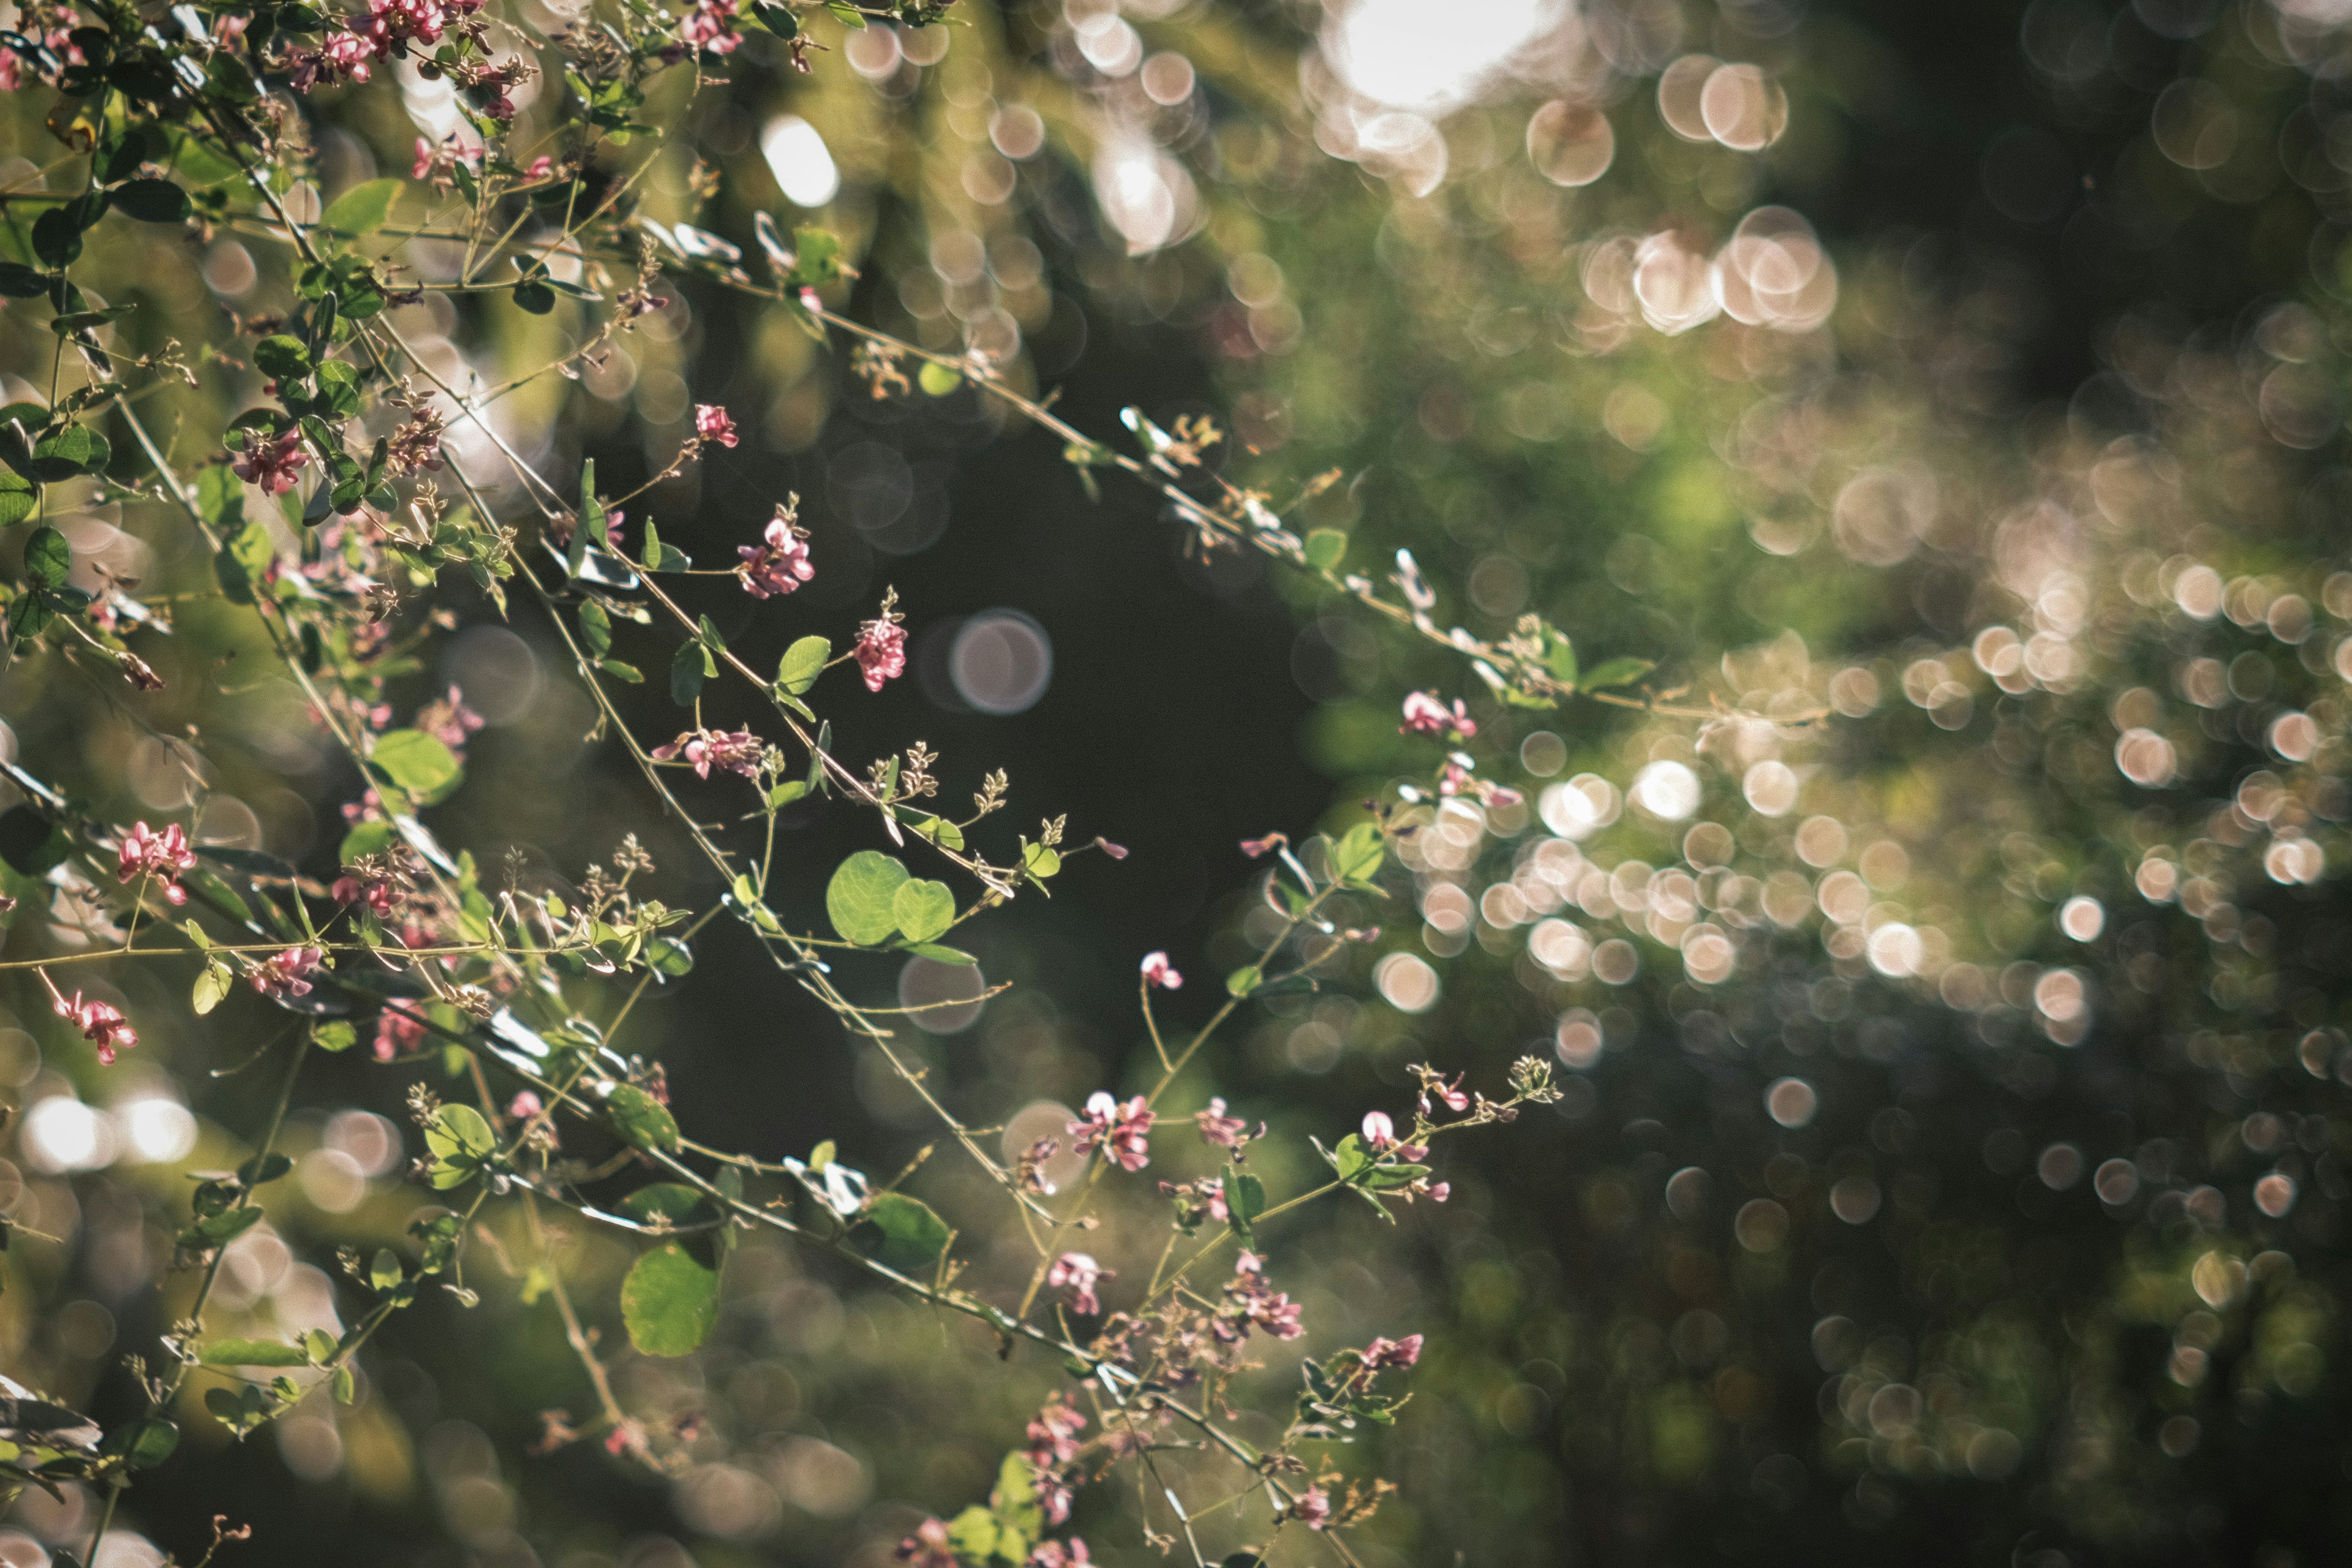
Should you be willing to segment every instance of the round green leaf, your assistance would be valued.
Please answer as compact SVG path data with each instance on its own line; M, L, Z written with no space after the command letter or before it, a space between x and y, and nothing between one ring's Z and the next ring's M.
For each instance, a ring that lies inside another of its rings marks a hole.
M144 178L129 181L111 191L111 204L115 209L138 221L159 224L182 222L192 210L188 194L171 180Z
M952 892L945 884L932 880L910 879L899 884L893 897L893 911L898 931L911 943L927 943L946 931L953 923L956 905Z
M788 695L798 696L807 692L830 658L830 641L822 636L809 636L798 639L788 647L782 658L778 673L778 685Z
M921 1201L896 1192L878 1194L853 1230L853 1240L884 1264L905 1272L928 1269L948 1247L951 1234L945 1221Z
M37 586L47 589L59 588L65 584L71 566L71 549L64 535L55 527L44 526L33 532L25 548L24 567L26 578Z
M717 1321L719 1275L690 1257L678 1244L670 1243L644 1255L631 1269L620 1291L624 1320L633 1346L644 1354L681 1357L701 1345Z
M835 869L826 890L826 911L836 931L848 942L864 946L875 946L889 941L899 930L895 900L900 887L909 879L902 863L877 851L865 850L851 856Z
M370 760L397 787L420 805L434 805L445 799L457 788L463 778L463 767L446 744L436 737L415 729L392 731L379 739Z
M253 350L254 363L265 374L278 379L294 379L306 375L311 368L311 359L308 347L297 337L280 333L262 339Z

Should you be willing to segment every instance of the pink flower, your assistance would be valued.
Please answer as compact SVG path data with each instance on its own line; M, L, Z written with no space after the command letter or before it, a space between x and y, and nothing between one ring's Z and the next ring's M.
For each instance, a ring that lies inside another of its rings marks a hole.
M371 69L369 62L379 52L369 38L350 31L341 31L330 37L322 49L322 61L330 69L320 72L332 80L338 74L347 76L353 81L365 82L370 79Z
M894 1557L917 1568L959 1568L959 1561L951 1548L946 1526L934 1517L925 1521L914 1534L902 1540L895 1549Z
M391 878L363 879L347 874L337 879L331 886L330 894L339 904L349 905L364 900L372 911L380 917L390 915L396 905L401 889Z
M1102 1268L1090 1255L1066 1251L1058 1257L1049 1268L1046 1281L1048 1287L1068 1290L1067 1301L1072 1310L1083 1315L1098 1315L1102 1308L1094 1288L1098 1279L1113 1272Z
M732 52L740 46L741 38L733 30L732 7L719 0L696 0L695 7L679 22L680 36L687 43L722 56Z
M1285 847L1287 842L1286 836L1279 832L1273 832L1260 838L1243 840L1240 845L1242 851L1250 858L1258 858L1268 853Z
M1091 1561L1086 1542L1081 1538L1071 1537L1065 1548L1064 1543L1051 1541L1042 1542L1034 1548L1027 1561L1027 1568L1085 1568Z
M301 449L301 436L299 430L291 429L274 438L250 437L244 454L231 463L236 476L262 489L266 494L278 495L294 488L299 471L309 462L309 455Z
M1034 1479L1036 1496L1048 1526L1058 1526L1067 1521L1070 1515L1074 1494L1069 1477L1063 1471L1039 1471Z
M438 163L436 148L430 141L421 136L415 140L415 155L412 169L412 178L421 180L425 179L434 172Z
M748 594L763 600L776 594L790 594L814 576L807 537L781 511L766 525L761 544L737 547L742 564L736 568Z
M697 435L704 440L731 448L739 446L739 434L727 410L719 405L698 405L695 410L694 420Z
M1293 1504L1294 1516L1313 1530L1321 1531L1331 1517L1331 1505L1327 1492L1320 1487L1307 1489Z
M1423 1091L1419 1102L1424 1115L1430 1111L1433 1096L1453 1111L1461 1112L1468 1108L1470 1096L1459 1088L1463 1074L1449 1081L1433 1072L1423 1068Z
M257 993L278 998L299 997L309 994L314 987L306 977L318 970L324 956L321 949L314 945L289 947L261 962L249 973L248 979Z
M1141 975L1146 984L1170 990L1180 989L1183 983L1181 974L1173 967L1165 952L1156 951L1146 955L1141 963Z
M524 169L521 176L524 181L534 183L549 179L552 174L553 167L551 155L541 154Z
M138 1035L117 1008L102 1002L86 999L79 989L69 1001L60 994L55 994L55 1012L68 1020L95 1045L100 1064L112 1065L119 1050L133 1048L138 1043Z
M118 880L126 884L142 876L153 876L162 881L163 896L175 907L185 905L187 894L175 879L179 873L193 868L196 860L182 828L176 824L168 825L160 835L155 833L142 820L124 837L118 851Z
M1226 1115L1227 1103L1223 1098L1213 1098L1205 1110L1195 1113L1194 1119L1203 1142L1213 1146L1236 1150L1248 1137L1245 1119ZM1259 1131L1262 1136L1265 1128L1262 1122Z
M1433 1202L1441 1204L1446 1202L1450 1195L1450 1183L1439 1182L1429 1187L1428 1194Z
M959 1568L959 1562L951 1548L946 1526L934 1517L925 1521L914 1534L902 1540L895 1549L894 1557L917 1568Z
M415 1050L423 1045L427 1032L421 1021L399 1007L387 1005L379 1013L373 1047L374 1058L380 1062L390 1062L397 1057Z
M1387 1368L1410 1368L1417 1363L1423 1344L1423 1335L1413 1334L1401 1341L1375 1338L1362 1353L1366 1369L1376 1372Z
M887 681L904 673L906 630L893 619L885 617L863 622L854 654L869 691L879 692Z
M1035 1467L1042 1470L1055 1464L1074 1462L1080 1449L1078 1436L1088 1421L1086 1415L1055 1398L1043 1406L1038 1415L1028 1424L1029 1457Z
M1376 1110L1366 1113L1361 1125L1362 1142L1374 1151L1383 1151L1396 1142L1393 1121L1387 1113Z
M526 1089L517 1093L509 1103L508 1113L512 1120L526 1121L540 1115L543 1109L542 1102L535 1092Z
M749 777L755 776L764 748L758 737L750 731L713 731L707 730L681 733L674 742L654 749L650 754L656 761L673 761L682 755L700 777L707 779L713 765Z
M1435 736L1451 732L1455 740L1466 740L1475 735L1477 727L1468 715L1464 702L1456 698L1450 710L1440 702L1433 692L1414 691L1405 698L1402 706L1404 722L1399 732Z
M459 687L452 683L445 699L437 700L418 710L414 727L435 737L461 756L468 736L483 728L486 722L483 717L467 705Z
M1120 1105L1108 1093L1098 1091L1087 1100L1085 1119L1069 1122L1066 1131L1075 1135L1074 1149L1083 1154L1100 1145L1107 1156L1130 1173L1144 1168L1149 1159L1148 1132L1156 1119L1143 1097L1138 1096Z

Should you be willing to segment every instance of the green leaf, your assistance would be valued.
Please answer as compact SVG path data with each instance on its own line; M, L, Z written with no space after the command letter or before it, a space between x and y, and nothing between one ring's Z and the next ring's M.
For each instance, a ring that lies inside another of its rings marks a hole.
M610 616L603 605L593 600L586 600L578 606L577 613L584 642L593 658L601 660L610 650L612 638Z
M791 780L778 784L769 792L765 804L769 810L776 810L803 797L807 793L807 785L801 780Z
M200 1016L207 1015L225 1000L232 988L233 975L225 964L215 962L206 965L195 982L192 999L194 1011Z
M626 1142L640 1149L674 1152L680 1145L680 1131L670 1111L645 1089L632 1083L617 1084L605 1101L605 1110Z
M963 378L961 373L948 366L927 360L918 373L918 384L927 395L936 397L947 396L961 385Z
M0 262L0 297L21 299L39 298L47 294L49 287L48 279L38 271L16 262Z
M898 889L909 878L902 863L876 850L864 850L851 856L838 866L829 881L825 898L828 916L835 929L845 939L861 946L877 946L890 940L898 931L895 901Z
M680 706L691 706L698 697L707 678L705 673L706 651L698 641L689 641L681 645L673 657L670 676L670 686L673 700Z
M669 977L679 977L690 973L694 965L693 955L688 946L678 939L658 935L648 942L644 949L644 962L656 973Z
M64 535L55 527L42 526L32 534L25 548L24 567L26 579L37 587L53 590L65 586L71 565L71 549Z
M820 635L800 637L788 647L780 662L777 681L779 688L788 695L799 696L810 689L829 659L831 647L829 639Z
M908 950L914 954L940 963L963 966L975 966L977 962L971 955L959 949L936 943L927 942L914 945Z
M644 1225L660 1219L674 1226L708 1224L719 1217L718 1208L698 1190L683 1183L656 1183L637 1189L621 1200L617 1207L622 1215Z
M1227 976L1225 985L1229 994L1236 998L1246 997L1258 988L1263 981L1263 973L1259 965L1252 964L1236 969Z
M463 781L463 767L446 745L436 736L411 729L392 731L379 738L369 761L419 805L437 805L455 792Z
M898 931L911 943L926 943L945 933L955 921L955 900L952 892L943 882L910 879L899 884L893 896L893 912Z
M308 375L313 366L310 352L301 340L291 335L281 333L261 339L253 351L254 363L264 374L280 381L299 380Z
M1578 657L1571 639L1548 626L1545 630L1548 646L1544 658L1545 670L1559 684L1572 688L1577 685L1580 674Z
M340 864L350 865L367 856L381 853L391 846L399 834L395 825L387 820L359 823L346 834L339 846L338 853Z
M1606 661L1585 675L1581 684L1588 689L1626 685L1637 680L1656 668L1654 661L1631 657L1622 657Z
M135 1470L153 1468L170 1458L179 1443L179 1428L167 1418L151 1415L109 1432L103 1447L105 1452L121 1457L128 1468Z
M1384 861L1385 843L1378 824L1369 820L1358 823L1329 847L1328 867L1336 880L1362 886L1367 885Z
M350 1049L357 1041L356 1028L348 1020L329 1020L315 1025L312 1031L313 1043L320 1049L331 1053L339 1053Z
M695 1259L679 1245L672 1242L643 1255L632 1268L621 1289L622 1313L632 1345L642 1353L667 1357L688 1354L704 1342L718 1319L719 1278L716 1272Z
M949 1246L951 1234L945 1221L921 1201L898 1192L878 1194L853 1230L852 1240L879 1261L904 1273L929 1270Z
M215 1367L254 1366L299 1367L312 1364L307 1352L299 1345L273 1342L245 1339L224 1339L206 1342L201 1348L199 1359L203 1364Z
M1237 1227L1246 1232L1248 1224L1265 1211L1265 1196L1263 1182L1254 1174L1236 1172L1228 1178L1225 1187L1229 1212L1234 1215Z
M526 312L537 315L545 315L551 312L557 301L557 294L542 278L526 277L514 285L512 294L515 304Z
M320 213L319 225L353 237L375 232L388 221L392 208L404 184L397 178L383 178L357 184L341 195Z
M113 208L138 221L159 224L184 222L193 208L187 193L173 181L155 178L136 178L114 188L110 195Z
M401 1284L405 1278L404 1270L397 1255L388 1247L380 1247L371 1259L369 1279L371 1287L380 1292L388 1290Z
M1042 881L1057 874L1061 864L1061 859L1056 850L1042 844L1024 844L1022 856L1024 870L1034 879Z
M947 1524L949 1543L960 1562L982 1563L996 1552L999 1543L999 1525L994 1514L981 1505L973 1504Z
M1322 529L1310 531L1304 540L1304 552L1307 564L1319 571L1335 570L1344 559L1349 538L1342 530Z
M642 673L634 666L616 659L606 658L600 661L597 668L603 672L627 684L641 684L644 679Z
M424 1131L429 1151L442 1160L460 1156L479 1160L496 1150L495 1133L481 1113L466 1105L454 1103L442 1106Z
M837 237L824 229L813 226L802 226L795 230L795 265L788 281L793 288L814 288L832 281L841 275L841 243ZM862 17L857 25L864 26Z
M0 468L0 529L14 526L31 515L37 506L37 497L29 482L11 470Z
M906 826L919 836L947 849L960 851L965 847L965 840L961 829L956 824L938 816L916 816L906 819Z

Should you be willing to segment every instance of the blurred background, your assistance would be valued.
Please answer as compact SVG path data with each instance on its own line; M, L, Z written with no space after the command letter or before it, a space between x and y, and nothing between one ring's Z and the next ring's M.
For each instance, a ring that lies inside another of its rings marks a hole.
M637 504L669 541L718 561L795 491L819 575L779 612L721 584L696 604L755 666L811 628L837 639L894 585L909 616L910 677L835 721L850 752L920 736L951 799L1012 769L1016 813L1121 843L973 930L986 1005L933 1015L917 1045L961 1114L1024 1127L1144 1071L1137 959L1164 948L1193 984L1176 1018L1202 1016L1265 911L1237 842L1299 831L1430 762L1395 730L1402 697L1465 695L1518 807L1420 809L1382 938L1317 995L1265 1004L1206 1054L1181 1092L1274 1122L1261 1173L1279 1194L1368 1109L1410 1104L1410 1063L1496 1089L1530 1051L1559 1064L1561 1104L1442 1153L1454 1199L1391 1227L1363 1209L1272 1244L1277 1279L1307 1305L1309 1352L1426 1332L1414 1400L1350 1457L1400 1488L1356 1545L1367 1563L2336 1562L2352 1542L2345 865L2352 13L2336 0L2103 0L1925 7L1821 0L960 1L950 26L814 23L815 71L754 32L693 109L647 210L750 246L754 214L838 229L860 269L846 309L938 349L979 348L1108 441L1127 405L1222 425L1212 461L1286 505L1310 478L1339 479L1303 510L1350 536L1349 569L1379 578L1408 546L1440 587L1439 625L1507 634L1524 612L1567 629L1590 665L1629 654L1706 720L1578 702L1557 713L1488 701L1463 662L1255 558L1202 558L1154 498L1116 481L1098 500L1054 439L965 389L878 397L778 311L690 283L577 381L555 377L499 405L507 436L551 472L591 456L615 493L660 470L698 401L731 407L748 437ZM216 1512L257 1522L233 1561L702 1568L877 1563L924 1515L981 1496L1058 1373L762 1240L739 1252L718 1332L679 1361L627 1355L610 1302L631 1250L585 1233L567 1256L648 1416L703 1411L693 1465L673 1479L581 1447L534 1454L541 1409L588 1407L553 1311L478 1264L480 1306L438 1300L394 1321L348 1411L322 1398L240 1448L192 1425L97 1568L192 1560ZM180 978L114 974L144 1030L137 1058L109 1071L20 995L0 1075L22 1105L0 1203L58 1241L8 1254L0 1363L104 1417L132 1405L123 1358L184 1304L156 1281L183 1174L240 1158L268 1091L236 1070L277 1026L242 994L199 1030ZM161 508L92 510L77 557L137 578L178 624L136 722L88 689L0 676L0 710L26 763L94 793L100 815L188 812L220 843L329 868L358 780L339 767L249 629L200 591L209 568ZM540 624L484 603L386 694L404 711L458 688L488 721L432 824L495 864L512 847L551 887L636 831L662 897L709 902ZM681 1119L705 1141L767 1158L838 1140L843 1159L894 1173L931 1141L920 1106L719 922L689 980L642 1008L634 1048L659 1055ZM259 1325L337 1322L333 1247L394 1239L422 1200L400 1104L412 1071L320 1062L288 1145L299 1156L268 1226L236 1244L222 1300ZM282 310L284 278L261 243L226 232L99 257L92 292L169 306L173 325ZM446 87L404 71L323 100L308 191L328 200L457 126ZM545 359L575 321L498 305L404 306L450 374L492 381ZM1018 1237L943 1156L916 1178L1003 1287L1026 1277ZM802 812L784 853L813 922L824 868L869 846L840 813ZM1155 1561L1120 1484L1081 1492L1075 1522L1098 1562ZM88 1500L27 1496L0 1534L10 1568L40 1568ZM1161 1212L1139 1199L1095 1251L1148 1271ZM27 93L2 174L31 179L57 153ZM10 398L46 374L49 340L0 332ZM929 1002L953 978L919 961L857 983ZM28 896L11 949L58 940ZM514 22L551 33L572 13L525 0ZM623 626L616 650L653 669L667 650ZM675 726L665 695L638 689L631 717Z

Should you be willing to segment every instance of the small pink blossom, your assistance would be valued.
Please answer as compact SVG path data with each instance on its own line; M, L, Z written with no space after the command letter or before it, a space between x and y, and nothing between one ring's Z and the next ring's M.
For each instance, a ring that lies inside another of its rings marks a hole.
M1156 951L1146 955L1141 963L1141 976L1146 984L1170 990L1180 989L1183 983L1181 974L1173 967L1165 952Z
M1149 1160L1148 1132L1156 1119L1143 1096L1135 1097L1122 1105L1106 1092L1097 1091L1087 1102L1085 1118L1069 1122L1066 1131L1075 1135L1074 1149L1083 1154L1100 1145L1106 1155L1129 1173L1144 1168Z
M1245 1119L1226 1115L1227 1102L1222 1098L1213 1098L1203 1110L1195 1113L1194 1120L1204 1142L1216 1147L1237 1149L1249 1136ZM1258 1132L1262 1135L1265 1128L1262 1122Z
M158 835L143 821L137 823L123 837L118 854L118 880L126 884L144 875L160 879L164 898L174 907L185 905L187 894L175 879L179 874L194 867L195 858L180 826L171 823Z
M300 431L290 429L275 438L249 437L246 451L231 464L236 477L260 488L266 494L278 495L295 488L299 472L309 461L309 455L302 450Z
M540 1115L544 1108L539 1096L534 1092L527 1089L519 1092L514 1096L508 1108L508 1115L515 1121L528 1121Z
M1362 1352L1365 1368L1375 1372L1388 1368L1408 1369L1417 1363L1423 1345L1423 1335L1414 1334L1399 1341L1376 1337Z
M1066 1543L1051 1541L1042 1542L1034 1547L1027 1560L1026 1568L1086 1568L1092 1562L1084 1539L1074 1536Z
M551 155L541 154L523 170L521 178L526 182L534 183L549 179L552 175L553 164Z
M1403 724L1399 732L1434 736L1451 734L1455 740L1466 740L1475 735L1477 727L1468 715L1465 703L1459 698L1454 700L1450 710L1431 692L1416 691L1407 695L1402 703Z
M761 544L737 546L742 563L736 569L746 591L762 601L773 595L790 594L814 576L807 536L781 510L766 526Z
M57 1015L68 1020L94 1046L101 1065L112 1065L119 1051L135 1047L139 1037L120 1010L101 1001L87 1000L79 989L69 1000L52 989Z
M373 1048L374 1058L379 1062L389 1062L421 1047L427 1033L422 1022L403 1009L395 1006L385 1006L378 1016Z
M894 1551L894 1557L917 1568L959 1568L959 1561L951 1547L946 1526L937 1518L926 1520L912 1535L903 1539Z
M853 652L869 691L879 692L887 681L904 673L906 636L904 627L887 616L863 623Z
M1361 1125L1362 1141L1369 1147L1376 1151L1384 1150L1396 1142L1393 1121L1387 1113L1376 1110L1366 1113Z
M314 945L289 947L257 964L247 976L256 992L277 998L299 997L310 994L314 988L307 976L317 971L324 956L321 949Z
M1312 1530L1321 1531L1331 1518L1332 1510L1329 1499L1324 1489L1316 1487L1307 1489L1296 1500L1293 1508L1294 1516Z
M468 737L485 726L485 718L467 705L460 688L452 683L445 699L436 700L419 710L415 721L415 728L433 736L461 756Z
M700 777L708 779L713 766L749 777L755 776L764 748L758 737L751 731L713 731L707 730L681 733L674 742L654 749L650 754L656 761L673 761L682 756Z
M1101 1268L1090 1255L1065 1251L1049 1268L1045 1281L1050 1288L1067 1289L1067 1301L1072 1310L1083 1315L1098 1315L1103 1309L1094 1289L1098 1279L1113 1272Z
M1078 1435L1087 1424L1087 1415L1055 1398L1043 1406L1037 1416L1027 1425L1030 1458L1039 1469L1076 1460L1080 1449Z
M693 419L697 434L703 440L731 448L740 444L739 433L728 411L720 405L697 405Z

